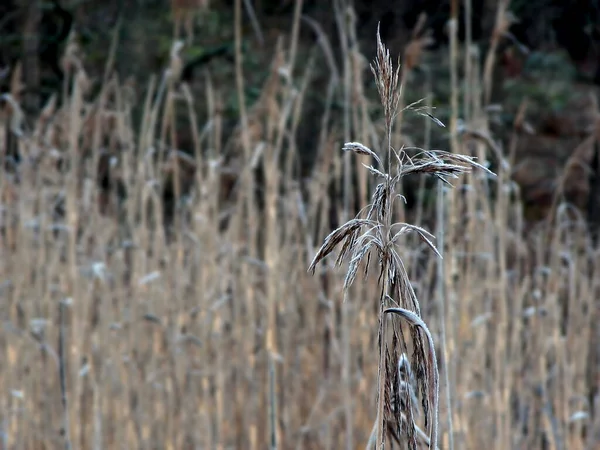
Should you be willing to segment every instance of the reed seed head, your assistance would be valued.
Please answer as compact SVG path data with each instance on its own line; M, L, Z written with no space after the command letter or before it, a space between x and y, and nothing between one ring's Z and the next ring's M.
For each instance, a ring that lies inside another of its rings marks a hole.
M371 65L371 69L374 75L381 102L383 107L387 127L390 128L393 120L396 114L400 98L399 81L399 75L400 63L394 70L389 51L382 43L380 35L380 28L378 24L377 35L377 55L375 61L375 66Z

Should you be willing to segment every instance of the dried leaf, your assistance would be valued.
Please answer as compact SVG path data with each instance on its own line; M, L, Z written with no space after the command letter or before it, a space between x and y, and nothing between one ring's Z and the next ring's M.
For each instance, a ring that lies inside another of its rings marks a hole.
M431 114L427 112L419 112L418 114L425 116L429 118L435 123L439 126L444 128L446 127L445 124Z
M372 166L367 166L366 164L362 164L364 167L368 169L371 173L375 175L383 178L387 178L388 176L388 175L376 169Z
M318 251L310 265L308 271L314 273L317 264L329 254L332 252L335 247L349 237L351 238L362 226L372 226L377 224L371 220L365 219L352 219L335 230L326 237L321 247Z
M381 161L377 154L373 151L364 145L358 142L348 142L350 143L345 143L342 149L344 151L349 151L353 152L357 154L365 155L373 157L381 166Z
M428 392L427 393L429 402L432 404L432 411L430 437L430 447L436 448L437 444L438 423L439 387L439 374L435 352L433 338L427 326L421 318L413 312L403 308L389 308L384 311L384 314L394 314L398 315L416 328L420 328L428 341L428 352L426 362L427 374L426 372Z
M360 264L364 258L375 244L373 240L371 240L364 245L359 246L357 250L354 254L350 262L348 270L345 278L344 285L344 289L348 289L354 281L359 268Z

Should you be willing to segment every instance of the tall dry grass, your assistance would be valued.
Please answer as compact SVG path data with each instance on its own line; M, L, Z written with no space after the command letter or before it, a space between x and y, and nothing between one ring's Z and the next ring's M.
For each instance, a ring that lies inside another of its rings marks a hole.
M294 141L317 58L332 48L324 33L305 64L298 63L301 1L297 3L291 37L278 45L262 95L256 105L244 105L244 56L237 45L237 86L240 102L240 124L231 139L224 137L223 94L209 76L206 81L207 123L197 123L200 105L187 86L177 82L178 52L174 51L169 69L148 81L145 98L136 98L131 88L108 68L99 95L90 99L84 67L72 46L70 86L30 125L21 119L18 83L5 99L1 142L17 147L22 161L1 174L0 343L0 447L8 449L78 448L255 449L366 448L377 416L378 379L393 380L392 393L412 393L387 409L410 414L418 428L405 428L420 448L428 446L433 408L423 412L411 380L423 382L432 372L398 354L391 359L396 369L380 374L378 343L381 287L376 270L344 288L346 274L326 257L312 275L306 271L332 223L344 223L366 206L376 184L361 172L372 157L341 152L345 142L359 141L370 149L398 148L413 131L404 124L391 143L380 120L372 121L362 81L367 71L355 34L350 3L335 1L344 58L342 68L330 57L331 76L321 128L315 131L316 164L309 180L295 178L296 162L303 150ZM598 251L591 243L585 221L565 204L556 205L553 227L526 235L518 189L510 180L513 141L499 142L489 133L485 97L492 87L477 59L464 59L456 42L452 51L455 91L450 141L453 154L473 155L482 164L495 163L496 178L479 169L453 181L454 189L439 188L436 230L442 265L427 242L400 234L396 243L411 281L402 285L417 296L435 348L440 375L438 448L497 448L595 449L600 443L598 410L599 356ZM175 113L186 111L195 153L193 161L179 153ZM121 183L128 196L99 190L96 167L107 154L113 181ZM172 232L164 234L165 210L162 195L167 187L173 188L176 205L166 220ZM239 172L231 195L223 195L223 172L231 168ZM332 119L334 99L346 99L340 129ZM423 130L414 130L413 140L426 142L435 131L424 117ZM413 224L420 227L432 213L423 203ZM407 212L399 208L388 224L407 221ZM136 104L143 104L142 121L135 123L132 112ZM99 214L98 201L111 203L110 214ZM460 112L460 82L469 87ZM243 8L240 0L235 3L239 33ZM265 174L259 190L255 175L257 169ZM458 75L460 62L468 65L463 80ZM323 195L333 189L339 197Z

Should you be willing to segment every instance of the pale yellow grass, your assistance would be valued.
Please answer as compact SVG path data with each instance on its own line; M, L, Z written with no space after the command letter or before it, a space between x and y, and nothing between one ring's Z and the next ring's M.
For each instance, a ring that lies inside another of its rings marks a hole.
M306 271L319 245L331 230L330 217L346 220L355 215L353 194L365 207L372 180L361 176L356 187L347 177L356 161L342 154L343 143L356 140L378 150L385 141L368 115L361 81L366 75L353 45L338 76L333 70L327 106L334 97L347 99L343 135L332 124L329 108L313 141L317 162L310 180L296 181L293 175L298 151L294 139L306 91L311 88L312 61L298 65L295 28L291 40L279 46L260 107L243 109L238 134L231 139L234 158L222 153L222 94L207 81L208 124L190 125L197 149L193 186L177 211L169 240L162 231L161 192L167 176L179 176L176 163L168 174L162 169L176 136L171 123L175 108L195 112L196 101L185 88L173 83L150 80L148 98L135 100L118 80L107 78L100 96L90 100L78 86L52 114L52 119L17 139L22 158L19 178L4 170L1 175L0 316L0 449L261 449L274 441L279 449L365 448L377 413L378 352L377 347L379 287L375 276L357 277L342 303L345 273L325 259L314 277ZM558 205L554 230L542 230L527 242L521 238L524 226L517 188L511 182L508 156L494 179L476 170L460 181L440 210L447 221L442 271L428 246L410 236L400 241L400 249L434 342L441 347L445 328L445 351L437 351L440 374L439 448L468 449L593 449L600 445L599 398L599 253L590 244L583 220L574 220L566 205ZM96 164L106 147L116 155L114 173L121 177L129 196L110 216L100 215L97 208ZM487 134L486 124L477 120L483 115L481 77L472 76L467 126ZM229 204L222 204L219 160L235 162L241 173ZM485 139L456 135L452 151L476 154L483 163L494 155ZM254 168L263 168L265 175L260 203L256 198ZM145 105L141 126L134 125L131 113L134 100ZM338 199L325 195L331 183L347 187ZM426 428L419 400L413 406L418 427ZM2 133L14 132L20 124L7 120ZM243 92L244 75L239 64L237 89ZM504 155L512 143L491 143ZM92 111L98 126L86 128ZM343 28L345 38L352 42L352 33Z

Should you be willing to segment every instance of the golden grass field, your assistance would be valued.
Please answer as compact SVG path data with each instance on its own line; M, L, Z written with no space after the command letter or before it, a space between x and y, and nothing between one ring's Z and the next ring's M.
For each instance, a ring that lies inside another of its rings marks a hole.
M297 13L289 34L276 49L260 98L253 106L241 104L239 122L233 136L223 136L222 93L207 76L205 102L207 123L197 123L198 102L186 85L177 83L178 55L174 50L168 70L149 78L146 97L136 98L128 84L107 72L97 97L87 95L88 78L76 52L70 53L72 90L58 94L29 126L20 119L18 88L6 97L0 149L10 134L21 156L18 170L3 170L0 179L0 450L77 449L366 449L377 415L380 299L376 255L367 277L358 276L345 294L343 288L349 260L333 267L339 248L310 274L308 268L326 236L369 204L376 180L360 163L375 164L369 155L341 151L346 142L360 142L382 155L388 152L384 108L376 121L366 111L380 100L365 95L362 79L374 78L355 45L348 48L339 74L332 73L328 100L339 89L348 104L334 127L329 108L314 133L315 166L307 179L296 178L298 160L304 150L293 143L313 65L298 58L297 36L300 19ZM483 68L469 67L468 92L462 93L456 33L451 34L452 117L444 129L424 116L415 144L426 149L432 133L449 133L447 152L476 156L480 165L501 157L492 174L475 169L452 180L455 189L439 188L437 202L426 207L421 189L409 211L397 200L393 220L422 226L433 234L443 260L416 234L401 235L396 246L435 344L439 371L439 449L600 449L600 300L600 259L582 214L558 198L546 222L532 230L524 220L519 188L511 179L516 136L504 141L490 134L485 109L492 82L493 48ZM391 144L396 149L413 130L402 126L409 114L431 114L426 102L404 110L392 120ZM194 158L176 152L175 111L190 118L185 126L196 150ZM243 53L238 47L235 83L229 89L244 92ZM429 437L430 432L420 400L413 404L415 424ZM416 39L398 80L403 84L420 52ZM235 169L235 184L225 196L222 168ZM171 215L164 208L163 191L172 190L177 203ZM100 186L98 166L108 167L114 184ZM142 121L134 123L131 110L143 104ZM236 1L236 30L240 27L242 2ZM340 26L349 43L355 39L350 26ZM117 181L128 191L125 199L117 195ZM401 110L406 104L403 90L398 97ZM426 448L424 436L418 436L418 448ZM428 376L413 367L415 378ZM327 195L334 183L338 196ZM262 169L260 184L253 172Z

